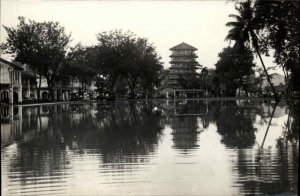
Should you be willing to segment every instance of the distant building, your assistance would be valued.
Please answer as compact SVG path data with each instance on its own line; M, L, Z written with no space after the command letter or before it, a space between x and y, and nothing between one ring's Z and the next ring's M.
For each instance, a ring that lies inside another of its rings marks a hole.
M175 88L182 88L178 82L179 77L188 77L192 75L196 74L196 69L195 65L197 56L194 52L198 49L184 42L171 48L169 49L172 51L170 64L171 64L169 76L169 86Z
M165 86L163 87L157 90L159 91L157 91L160 95L164 95L163 98L170 98L174 97L174 90L177 90L174 88L169 86Z
M22 101L22 77L21 73L24 69L23 67L15 63L10 62L4 59L0 58L0 102L3 103L21 103Z
M52 89L53 96L53 100L56 101L65 101L69 100L70 88L69 84L64 84L63 81L59 80L58 79ZM40 98L43 100L49 100L50 97L48 85L47 81L45 77L41 77L41 87L40 88L38 87L40 91ZM38 78L37 78L37 83L39 87L40 79Z
M270 74L270 78L276 92L280 93L284 93L285 92L287 87L286 85L284 76L281 75L277 73L272 73L274 74ZM264 77L262 83L261 87L264 92L270 92L272 91L268 81L266 77Z
M66 101L72 99L75 94L78 97L80 93L82 97L84 93L88 93L91 94L92 98L95 98L97 87L96 89L95 83L94 81L89 84L82 84L78 79L74 78L69 81L70 82L65 83L62 81L57 81L53 88L53 99L56 101ZM42 77L41 79L40 98L43 100L48 100L50 96L49 93L48 85L45 77ZM37 79L37 84L39 84L39 79Z
M273 85L276 86L285 85L285 80L284 76L281 75L277 73L272 73L274 74L270 74L270 78ZM262 88L264 88L268 86L270 86L268 81L266 77L264 77L262 84Z
M21 73L22 77L22 84L23 92L22 96L23 102L29 100L36 100L37 98L37 86L36 77L34 73L30 70L28 68L24 68L26 69Z

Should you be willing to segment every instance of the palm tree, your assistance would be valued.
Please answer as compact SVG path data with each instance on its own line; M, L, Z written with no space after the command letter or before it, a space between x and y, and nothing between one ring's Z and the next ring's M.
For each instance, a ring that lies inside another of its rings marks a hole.
M240 7L236 6L235 8L238 12L238 15L232 14L228 16L235 19L235 21L227 22L225 26L232 27L229 31L227 36L226 36L225 40L234 40L235 42L235 47L240 50L244 49L245 45L247 44L251 44L257 54L258 55L269 83L273 92L276 102L280 101L279 100L272 83L269 75L266 68L261 56L259 48L259 43L258 45L259 40L255 30L259 28L259 24L256 20L255 16L254 9L251 4L251 0L248 0L248 1L240 3Z
M207 87L207 83L208 71L207 67L203 67L201 71L201 75L204 80L205 84L205 88L206 92L205 93L207 99L207 93L208 95L207 90L208 90Z

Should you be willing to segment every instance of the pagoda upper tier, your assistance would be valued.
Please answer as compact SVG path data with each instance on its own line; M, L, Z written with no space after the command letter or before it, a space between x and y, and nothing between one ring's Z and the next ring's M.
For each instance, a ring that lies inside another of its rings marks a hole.
M185 43L186 42L182 42L182 43L175 46L169 49L172 51L179 50L190 50L195 51L198 49L190 45Z

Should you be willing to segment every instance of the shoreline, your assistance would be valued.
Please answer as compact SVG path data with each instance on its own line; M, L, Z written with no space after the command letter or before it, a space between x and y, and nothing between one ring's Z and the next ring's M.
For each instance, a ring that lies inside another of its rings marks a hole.
M194 100L213 101L232 100L261 100L276 101L272 98L256 97L211 97L207 98L179 98L175 100ZM14 107L21 106L25 107L28 106L35 106L48 105L67 104L82 104L101 103L109 103L114 101L103 101L92 100L90 101L67 101L51 102L39 103L17 104L13 104ZM150 98L148 99L116 99L115 101L143 101L162 100L169 100L171 101L175 99L157 98ZM299 99L297 98L291 98L289 99L281 99L280 102L283 101ZM1 106L5 105L6 106L12 106L12 104L0 104Z

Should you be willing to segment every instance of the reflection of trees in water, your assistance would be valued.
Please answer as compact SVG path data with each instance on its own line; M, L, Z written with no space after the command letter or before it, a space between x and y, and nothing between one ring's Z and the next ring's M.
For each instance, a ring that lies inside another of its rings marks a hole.
M23 120L23 124L26 124L23 128L23 137L26 139L18 144L18 150L15 155L14 159L11 162L11 172L20 172L20 179L23 185L32 184L38 184L39 180L38 178L34 180L30 179L33 176L37 177L42 176L63 175L58 171L62 170L67 160L65 149L59 130L55 129L50 123L46 129L39 130L38 123L27 116L27 111L24 113L26 114ZM24 110L34 110L34 109L25 108ZM50 115L45 117L51 118Z
M238 149L237 163L237 167L235 167L239 174L238 184L242 185L242 193L245 194L254 195L264 193L264 194L293 193L297 193L298 191L297 187L298 181L298 162L298 153L299 149L297 145L288 144L288 145L279 141L275 150L269 149L259 149L255 150L255 154L253 157L253 151L249 149Z
M162 111L154 109L154 105L150 102L137 103L133 102L126 103L122 102L117 102L98 106L78 105L52 105L44 108L47 112L43 113L41 107L29 108L23 108L23 125L22 136L29 138L18 144L18 150L10 162L12 172L19 172L24 183L29 183L28 175L33 176L60 175L58 171L63 170L70 161L67 154L67 148L72 150L76 153L88 149L97 149L102 153L101 159L105 163L114 163L103 165L107 167L118 168L129 167L133 168L137 164L127 165L121 163L140 163L149 161L148 156L155 152L163 126L161 123ZM265 150L258 150L254 155L246 150L238 150L237 168L240 178L238 183L242 184L245 191L251 193L261 192L272 193L272 189L277 190L286 190L290 188L296 189L297 175L292 174L298 172L298 147L290 144L293 139L298 141L299 125L299 101L296 105L290 106L289 129L286 140L279 140L275 154ZM225 145L229 147L247 148L253 146L255 138L253 124L253 114L260 112L252 107L245 107L228 102L224 105L213 103L209 104L209 115L201 116L203 127L208 126L208 122L215 119L220 134ZM196 148L198 144L198 127L197 118L192 116L176 117L170 116L170 124L173 130L173 140L175 148L187 150ZM45 125L43 119L47 119Z
M110 115L112 126L109 125L104 127L100 138L100 148L103 155L103 162L107 163L138 162L144 162L149 158L143 157L137 157L137 155L146 155L154 153L156 149L161 132L163 128L160 123L160 117L161 115L159 111L154 111L152 103L148 103L144 102L141 104L132 102L127 105L116 103L110 111ZM116 165L116 167L120 167L120 165Z
M237 106L235 102L228 102L225 107L220 107L218 114L217 112L216 121L217 129L218 133L222 136L222 142L228 147L233 148L237 147L238 148L249 148L253 146L255 142L255 132L256 130L253 125L255 109L251 107L243 107Z
M42 107L39 106L35 107L27 107L23 108L22 123L22 138L18 143L18 149L15 155L10 161L10 172L18 172L20 176L18 177L23 185L35 185L40 184L43 179L37 178L43 176L56 176L56 178L63 181L65 179L57 177L64 175L61 171L65 169L66 165L71 164L67 154L67 145L63 136L66 135L72 139L74 135L72 133L72 128L77 126L72 120L73 109L67 105L49 105ZM90 113L88 109L83 106L75 106L77 113L82 113L83 115L82 120L89 119ZM31 177L37 177L33 181Z
M10 167L11 172L19 172L20 176L19 178L24 185L40 184L39 178L32 180L31 177L50 176L55 176L64 175L60 171L64 169L69 160L67 156L66 147L61 132L60 125L70 121L70 119L66 120L68 109L65 105L50 105L43 108L39 106L35 107L23 107L22 124L22 141L18 142L18 149L13 159L11 160ZM45 114L42 110L47 111Z
M121 102L107 104L98 106L95 117L87 114L83 111L79 112L85 116L79 120L76 124L69 122L69 124L65 118L64 122L61 126L63 136L68 145L74 150L95 149L99 149L102 155L102 159L104 163L142 162L146 160L146 156L138 156L141 155L148 155L154 152L157 146L160 135L163 128L160 123L160 119L161 115L159 111L153 111L154 107L152 103L148 102L138 103L131 102L127 103ZM120 165L115 165L115 167L120 167Z
M242 193L252 195L264 193L264 194L293 193L298 193L297 183L298 185L298 176L294 174L298 174L298 150L299 152L298 138L291 140L287 137L282 137L277 139L277 145L275 151L271 148L263 148L264 141L268 134L269 127L276 113L277 105L273 105L268 125L261 148L254 150L254 157L253 154L253 150L249 149L238 149L237 163L237 167L235 167L239 174L239 178L237 183L242 184ZM293 121L288 118L287 123ZM295 129L299 129L299 127Z
M276 165L277 165L276 171L280 177L280 182L283 183L282 187L286 187L286 192L291 191L295 193L299 192L298 191L298 175L294 174L298 174L299 154L299 146L297 143L286 140L278 139L277 142L277 156L275 160L277 161ZM284 167L281 166L284 165ZM298 143L298 138L297 141Z
M30 142L19 144L20 149L15 155L14 159L11 160L10 166L10 172L15 172L19 173L18 180L19 178L23 186L26 185L40 184L40 177L45 176L61 176L65 175L59 171L64 169L68 159L66 152L62 149L61 142L58 138L51 134L43 133L45 134L40 134L31 139ZM33 180L32 177L36 177Z
M299 100L292 100L288 102L289 109L288 110L288 119L284 126L284 134L285 132L284 138L289 141L294 143L299 141L299 115L300 107Z

